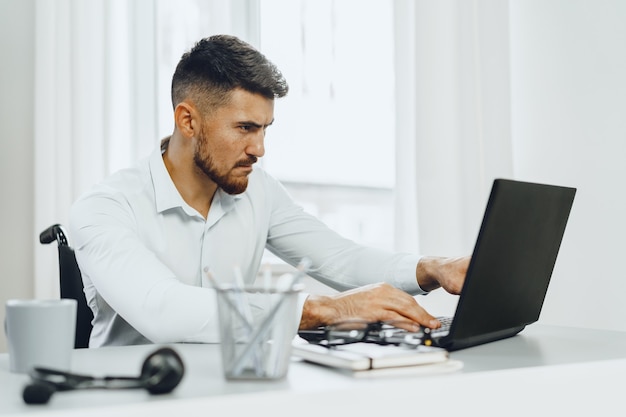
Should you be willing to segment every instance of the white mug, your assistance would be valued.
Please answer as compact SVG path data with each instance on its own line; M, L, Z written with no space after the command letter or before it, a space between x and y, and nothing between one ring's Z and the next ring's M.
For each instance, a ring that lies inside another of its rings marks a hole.
M7 338L11 372L22 373L27 373L34 367L43 367L56 369L64 371L70 371L72 353L75 341L75 331L77 312L77 301L72 299L52 299L48 300L26 299L11 299L6 302L6 313L5 330Z

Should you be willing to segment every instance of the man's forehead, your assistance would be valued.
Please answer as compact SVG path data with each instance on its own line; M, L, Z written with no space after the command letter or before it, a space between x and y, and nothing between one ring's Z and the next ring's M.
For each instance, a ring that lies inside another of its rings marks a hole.
M269 99L260 94L252 93L240 89L233 91L227 103L217 109L217 113L222 116L226 116L240 122L247 122L264 126L270 125L274 120L274 99Z

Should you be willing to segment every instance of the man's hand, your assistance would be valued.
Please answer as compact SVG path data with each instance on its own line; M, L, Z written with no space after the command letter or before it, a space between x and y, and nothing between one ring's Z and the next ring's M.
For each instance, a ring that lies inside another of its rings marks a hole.
M457 295L461 292L471 257L465 257L452 258L440 257L423 257L419 262L416 269L416 279L421 288L426 291L431 291L440 287L447 291L448 293Z
M330 296L309 296L304 305L303 313L300 325L300 329L307 329L353 319L359 319L373 322L380 321L402 320L415 323L415 327L406 330L418 331L419 325L434 328L439 327L440 323L417 303L413 296L386 283L379 283L365 286Z
M438 320L421 307L413 296L386 283L381 283L365 286L331 296L310 296L305 303L300 325L300 329L308 329L352 319L358 319L370 321L386 321L401 320L416 323L415 331L419 325L431 328L438 328L440 324ZM426 291L431 291L440 287L452 294L456 295L461 292L471 257L450 258L438 257L423 257L416 267L416 279L421 288Z

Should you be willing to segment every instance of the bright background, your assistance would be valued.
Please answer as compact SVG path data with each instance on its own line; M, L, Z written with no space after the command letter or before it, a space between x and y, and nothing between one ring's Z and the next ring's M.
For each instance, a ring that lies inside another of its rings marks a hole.
M56 296L56 249L38 244L39 232L54 222L67 223L67 208L82 191L108 173L148 154L171 127L166 103L172 66L198 37L224 32L235 34L256 45L284 69L294 92L277 107L277 125L271 128L265 167L286 182L298 200L342 233L369 244L432 255L470 254L493 177L504 177L578 187L578 192L540 321L544 323L624 331L626 281L620 259L626 248L626 196L623 185L626 174L626 3L619 0L523 0L365 1L247 0L221 1L111 0L0 0L0 121L4 129L0 167L2 206L5 236L0 245L0 294L2 299ZM434 313L449 313L457 300L439 291L418 299ZM266 15L269 7L278 7L273 24ZM4 334L0 332L0 352L6 349Z

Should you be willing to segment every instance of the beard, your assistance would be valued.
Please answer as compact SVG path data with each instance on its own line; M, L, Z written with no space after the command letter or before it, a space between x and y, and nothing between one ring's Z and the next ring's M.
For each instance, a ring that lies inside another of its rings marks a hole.
M203 128L199 134L198 140L194 152L194 163L204 174L220 188L230 195L242 194L247 189L248 181L248 176L231 178L230 170L225 173L220 173L211 155L207 150L207 140ZM245 160L237 162L234 167L251 165L257 161L257 157L251 156Z

